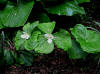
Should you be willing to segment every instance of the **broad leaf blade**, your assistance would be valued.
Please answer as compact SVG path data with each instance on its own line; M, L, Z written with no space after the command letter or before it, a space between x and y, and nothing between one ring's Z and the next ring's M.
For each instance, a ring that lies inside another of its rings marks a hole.
M96 33L96 32L91 30L87 30L86 27L85 27L82 25L81 24L77 24L71 31L72 35L76 38L76 42L77 41L80 43L81 47L83 50L84 51L88 52L89 53L93 53L100 52L100 34Z
M83 3L86 2L90 2L90 0L75 0L73 1L77 2L77 4Z
M33 55L27 52L23 51L24 52L20 54L19 60L20 64L24 64L26 66L31 66L33 61Z
M87 52L84 52L78 43L74 40L72 40L72 48L67 51L68 52L69 58L74 59L78 59L85 58L87 54L85 53Z
M48 23L40 23L38 26L38 27L42 32L51 34L53 31L55 26L55 22L50 22Z
M54 38L55 36L54 41L58 48L60 48L64 50L65 51L66 51L70 48L72 47L71 37L70 37L69 33L65 30L60 30L60 32L55 33L54 36Z
M30 39L25 42L25 49L28 50L34 50L38 45L38 37L40 33L41 35L41 32L40 31L37 31L33 32L30 38Z
M7 1L8 0L0 0L0 3L3 3Z
M6 28L5 27L2 23L0 19L0 29Z
M8 65L9 63L10 65L14 63L14 61L13 57L11 53L11 51L10 51L6 49L5 51L4 49L4 57Z
M77 5L74 1L68 1L70 2L67 1L58 6L47 8L47 11L52 14L62 15L71 16L75 14L85 14L85 10L81 7Z
M3 11L0 12L0 19L3 25L7 27L16 27L23 26L25 23L32 9L34 2L32 2L34 1L30 2L16 6L16 7L8 4Z
M40 24L41 23L46 22L50 22L50 19L47 14L43 13L39 15Z
M39 44L35 49L36 52L44 54L48 54L52 52L54 48L54 44L52 43L49 44L47 41L47 39L46 39L42 36L40 36L38 41L39 43Z
M25 26L24 24L23 31L29 34L31 34L31 32L36 28L34 27L38 27L36 26L40 23L37 21L31 24L29 23L28 22Z
M15 44L16 50L19 50L24 49L24 45L25 39L23 39L21 38L22 32L20 31L18 31L15 38Z

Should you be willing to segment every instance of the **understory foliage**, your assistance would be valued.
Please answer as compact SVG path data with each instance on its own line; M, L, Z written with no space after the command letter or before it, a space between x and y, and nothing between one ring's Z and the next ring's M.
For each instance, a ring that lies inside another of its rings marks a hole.
M75 23L72 21L74 20L70 20L73 24L68 24L67 22L69 22L67 19L71 18L80 20L82 15L86 15L86 13L84 9L81 4L90 2L90 0L13 0L0 0L0 6L2 6L2 8L0 8L0 34L1 32L0 39L0 59L1 57L0 64L5 63L9 65L14 64L18 65L21 64L26 66L30 66L34 60L34 56L45 54L49 54L52 53L55 48L56 47L66 52L69 56L69 58L74 59L79 59L84 58L90 53L94 54L100 52L100 33L93 30L90 30L86 27L80 23ZM65 25L63 25L63 20L66 20L66 21ZM61 18L61 20L57 21L56 19L59 18ZM74 26L73 27L70 25L72 25L74 24ZM55 17L57 18L55 19L52 18ZM77 17L81 16L78 19Z

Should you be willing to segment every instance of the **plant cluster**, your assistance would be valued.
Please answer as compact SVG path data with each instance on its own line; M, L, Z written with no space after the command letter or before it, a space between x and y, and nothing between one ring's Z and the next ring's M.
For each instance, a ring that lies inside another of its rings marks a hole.
M0 0L0 6L3 5L2 8L1 10L0 8L0 28L1 32L0 41L0 54L2 61L0 61L0 63L4 61L6 61L7 64L23 64L27 66L31 66L34 59L34 57L38 54L48 54L53 52L55 46L68 53L70 59L77 59L84 58L86 57L88 53L96 53L100 52L100 34L97 32L93 30L88 30L85 26L81 24L76 24L72 29L71 27L68 31L62 28L59 28L57 27L58 25L55 20L52 21L51 17L50 19L50 15L56 15L60 17L61 16L66 16L72 17L77 14L78 15L85 15L85 11L83 7L79 5L85 2L90 2L90 0L48 0L25 0L27 1L21 0L17 0L13 1L9 0ZM8 32L6 32L6 30L9 31L9 29L15 29L17 30L13 30L12 34ZM36 7L40 6L40 12L38 12L36 8L38 8ZM38 14L36 15L35 15L31 12L35 12ZM60 31L56 31L55 29L56 28Z

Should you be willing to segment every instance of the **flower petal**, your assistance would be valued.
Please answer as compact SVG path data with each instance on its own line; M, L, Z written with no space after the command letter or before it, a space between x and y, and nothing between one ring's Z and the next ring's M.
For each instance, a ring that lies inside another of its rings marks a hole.
M48 39L48 43L52 43L52 39Z

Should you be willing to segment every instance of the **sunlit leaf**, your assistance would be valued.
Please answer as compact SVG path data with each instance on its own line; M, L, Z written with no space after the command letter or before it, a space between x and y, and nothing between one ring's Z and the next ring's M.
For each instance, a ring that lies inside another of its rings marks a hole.
M91 30L87 30L86 27L82 26L84 25L78 24L72 29L71 28L71 32L74 37L75 37L77 42L81 44L80 45L84 52L85 51L89 53L93 53L100 52L100 34L96 32Z
M38 26L38 27L41 31L45 33L49 33L49 34L53 32L55 26L55 22L50 22L48 23L40 23Z
M54 48L54 44L52 43L49 44L47 40L48 39L46 39L42 36L40 36L38 40L39 42L39 44L35 49L36 52L44 54L47 54L52 52Z
M0 19L3 25L7 27L16 27L23 26L25 23L32 9L34 2L32 2L34 1L30 2L16 6L15 6L8 4L7 5L4 10L0 11Z
M55 33L54 36L54 38L55 36L54 41L58 48L60 48L64 50L65 51L66 51L70 48L72 47L71 37L70 37L69 33L65 30L60 30L60 31Z
M62 15L71 16L75 14L85 14L85 12L83 8L79 6L78 7L78 3L77 5L74 1L67 1L57 6L52 7L48 8L47 9L48 12L52 14Z

